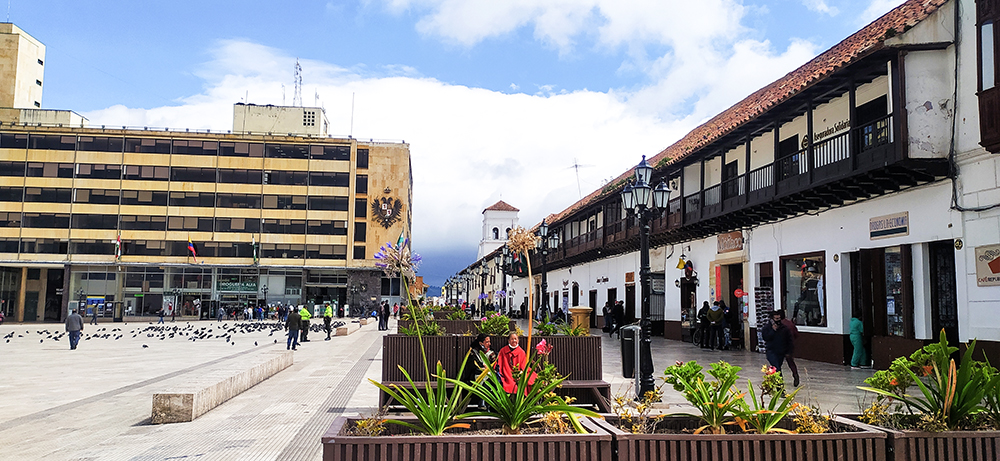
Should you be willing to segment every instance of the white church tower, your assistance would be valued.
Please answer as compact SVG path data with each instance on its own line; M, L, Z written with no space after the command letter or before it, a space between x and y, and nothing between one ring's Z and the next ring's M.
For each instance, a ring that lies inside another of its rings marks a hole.
M501 200L483 211L483 219L482 238L479 247L478 260L489 254L498 248L504 245L507 240L507 232L515 227L518 223L518 209Z

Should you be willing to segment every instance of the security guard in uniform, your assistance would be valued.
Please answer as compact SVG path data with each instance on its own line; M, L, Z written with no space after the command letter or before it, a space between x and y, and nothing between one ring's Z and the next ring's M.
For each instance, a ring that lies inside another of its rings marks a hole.
M327 336L325 340L330 340L332 331L331 324L332 320L333 312L331 305L327 304L325 310L323 318L324 322L325 331L327 332Z
M312 316L308 309L300 305L299 313L301 318L300 342L309 342L307 335L308 335L310 324L310 320Z

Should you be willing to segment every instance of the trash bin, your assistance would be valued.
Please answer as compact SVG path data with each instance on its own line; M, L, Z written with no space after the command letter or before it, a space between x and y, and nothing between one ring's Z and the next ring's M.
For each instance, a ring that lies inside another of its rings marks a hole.
M630 325L621 328L621 345L623 373L623 378L634 378L636 375L638 355L638 341L640 337L640 327L635 325Z

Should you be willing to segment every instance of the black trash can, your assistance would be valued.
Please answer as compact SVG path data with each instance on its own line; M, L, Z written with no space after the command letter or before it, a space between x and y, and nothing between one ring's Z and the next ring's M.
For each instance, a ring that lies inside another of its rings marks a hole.
M640 326L631 325L621 328L621 341L622 363L623 368L622 372L624 378L634 378L637 366L636 346L640 336Z

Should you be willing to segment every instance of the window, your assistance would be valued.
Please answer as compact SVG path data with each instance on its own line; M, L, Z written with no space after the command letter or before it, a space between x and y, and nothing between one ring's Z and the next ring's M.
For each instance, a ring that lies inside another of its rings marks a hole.
M29 149L60 150L75 150L76 146L76 140L75 136L45 135L40 135L32 134L29 138Z
M20 187L0 187L0 201L7 202L22 202L24 189Z
M263 172L259 170L229 169L220 169L218 172L219 183L262 184Z
M167 139L133 138L125 138L125 152L136 153L157 153L168 154L170 153L171 141Z
M267 219L264 219L261 232L265 233L280 234L292 234L296 235L305 234L305 230L306 228L304 220Z
M307 196L291 196L265 195L263 199L263 209L286 209L303 210L307 209Z
M123 152L124 142L124 138L108 137L96 137L80 136L78 143L78 150L83 151L108 152Z
M349 187L349 180L350 174L342 172L313 172L309 174L309 184L313 186Z
M347 235L347 225L346 221L338 220L328 221L330 220L309 220L307 231L309 235Z
M66 188L38 188L30 187L25 189L24 200L26 202L39 202L62 203L69 203L72 192L72 189Z
M982 73L982 82L981 89L984 90L992 89L995 85L996 65L994 28L994 22L988 22L981 25L981 53L980 53Z
M307 209L312 210L343 211L348 211L349 207L348 197L340 197L334 196L330 197L324 196L312 196L308 198L309 205Z
M76 175L77 178L100 179L109 179L120 180L122 177L123 167L119 165L82 164L77 164L76 167L77 170Z
M23 213L23 227L28 228L36 228L65 229L69 228L70 220L70 216L67 214L53 214L31 213Z
M355 212L354 216L357 218L367 218L367 213L368 205L366 199L355 199Z
M207 207L214 207L216 202L215 199L215 193L209 192L169 192L169 206Z
M213 218L207 217L194 217L172 216L167 221L167 226L168 230L184 230L209 232L213 231Z
M36 78L36 85L38 86L42 86L42 84L41 80L37 80Z
M368 190L368 175L357 175L355 183L355 190L356 194L367 194Z
M354 246L353 253L353 259L357 260L364 259L365 259L366 250L365 252L366 247L364 246Z
M495 227L492 230L492 239L494 240L498 240L499 238L499 229Z
M79 203L104 204L119 204L119 191L117 190L89 189L76 189L74 192L74 202ZM130 191L134 193L138 191Z
M218 154L219 150L219 143L215 141L185 140L173 140L173 153L176 154L201 155L209 155L213 156Z
M221 142L219 145L219 154L223 156L248 157L263 157L264 145L259 143L233 142Z
M126 165L124 169L124 180L152 180L165 181L169 179L169 172L170 168L166 166L130 165Z
M22 214L16 212L8 213L0 212L0 227L21 227Z
M218 193L217 196L217 207L222 208L261 209L261 199L260 195Z
M256 218L215 218L215 230L218 232L233 232L256 233L260 233L260 219Z
M211 168L172 167L171 172L171 181L190 182L216 182L216 170Z
M787 316L799 325L825 327L827 323L824 282L825 266L823 253L783 257L781 261L783 295L782 304Z
M25 176L25 162L20 162L0 161L0 176L16 176L21 177Z
M300 185L304 186L308 184L308 172L302 171L272 171L268 173L268 184L283 185Z
M383 296L400 296L400 279L397 277L389 278L383 277L381 280L381 287L380 294Z
M28 134L0 133L0 148L6 148L23 149L27 148L28 142Z
M312 145L310 148L310 158L314 160L331 160L350 161L350 146L332 146Z
M310 156L309 146L305 145L281 144L266 144L264 149L266 158L279 158L302 159L308 159Z
M118 226L118 215L102 215L80 214L74 214L72 218L72 228L77 229L116 229Z
M124 230L143 230L164 231L166 228L166 217L162 216L146 216L122 215L120 219L120 228ZM138 253L130 253L133 254L140 254Z
M356 168L361 169L367 169L369 162L369 149L365 148L358 148L357 151Z
M167 206L167 191L152 191L144 190L140 191L132 190L123 190L121 193L121 205L128 205L157 206ZM118 194L118 191L105 191L109 194Z
M995 26L1000 19L1000 0L976 0L976 5L978 36L978 78L979 91L977 95L979 104L980 126L980 144L989 151L995 153L1000 152L1000 89L996 85L998 66L997 52L998 48L998 35Z
M67 163L60 164L54 163L42 163L30 162L27 164L26 175L28 177L67 178L72 178L74 170L73 164Z
M354 242L366 242L366 223L362 222L356 222L354 230Z
M315 126L316 122L316 112L307 110L303 112L303 126Z

